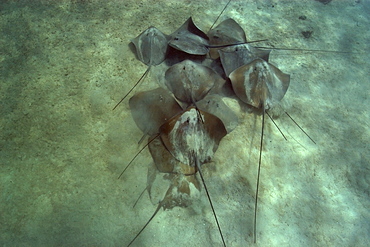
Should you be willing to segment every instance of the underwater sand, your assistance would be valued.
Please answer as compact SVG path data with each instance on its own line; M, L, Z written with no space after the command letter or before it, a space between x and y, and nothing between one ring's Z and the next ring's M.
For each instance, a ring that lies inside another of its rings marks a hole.
M127 100L112 112L112 108L146 70L146 66L136 59L128 45L130 41L151 25L168 34L176 30L190 15L202 30L207 31L227 1L148 1L3 1L0 5L1 18L0 129L0 189L1 193L0 216L0 246L126 246L150 217L156 208L145 192L134 209L133 205L146 186L147 169L152 159L148 151L143 152L118 181L117 177L141 147L137 143L142 135L131 118ZM369 30L370 0L335 0L326 5L314 0L286 1L232 1L220 19L233 18L243 27L249 40L268 39L268 44L277 47L346 51L353 54L272 50L270 62L291 76L291 83L281 105L309 134L318 144L313 144L291 121L283 112L275 120L287 137L286 142L270 120L266 119L259 198L257 236L257 246L370 246L370 129ZM257 171L261 117L250 113L235 99L224 99L240 118L240 125L222 140L212 163L203 165L205 178L225 239L227 246L247 246L253 243L253 215L255 184ZM176 208L159 213L132 246L223 246L207 200L204 196L187 208ZM163 72L160 67L152 70L136 92L155 88ZM301 32L313 31L311 37L305 38Z

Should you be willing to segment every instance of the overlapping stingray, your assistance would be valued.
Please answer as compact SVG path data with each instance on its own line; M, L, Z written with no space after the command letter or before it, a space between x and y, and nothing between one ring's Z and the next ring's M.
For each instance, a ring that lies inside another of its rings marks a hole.
M254 107L268 110L282 100L289 86L290 80L290 76L284 73L274 66L262 59L256 59L251 62L240 67L233 71L229 76L234 90L237 96L244 102Z
M225 45L230 44L243 43L247 41L247 39L244 31L240 25L234 20L230 18L229 18L223 21L222 22L214 28L209 31L207 35L208 35L210 42L211 45Z
M160 208L169 209L178 206L188 206L191 202L191 194L193 190L200 191L200 186L198 180L195 174L198 171L200 175L215 217L224 245L225 244L219 224L201 172L201 164L209 162L216 151L221 140L227 133L225 126L219 118L209 113L198 110L193 105L179 114L175 115L159 127L159 139L157 134L148 145L157 171L170 174L170 184L164 197L159 203L156 210L147 222L135 237L129 244L133 243L158 212ZM151 186L156 177L155 170L154 175L149 176L150 182L148 189L151 195ZM133 107L132 112L139 111L140 114L146 113L141 111L142 107ZM136 101L143 101L143 97L137 97ZM153 92L149 92L147 95L152 96ZM150 123L149 130L154 126ZM149 97L149 103L153 97ZM138 115L136 112L132 115ZM159 119L155 116L155 120ZM142 126L140 128L147 129Z
M115 106L113 110L123 101L149 72L152 65L153 66L158 65L164 61L166 56L168 45L168 41L169 37L156 28L152 26L145 30L141 34L131 41L134 45L136 50L136 55L139 60L148 66L147 70L144 73L140 78L134 85L126 94Z
M208 39L207 35L196 26L193 21L191 16L181 27L172 34L169 43L170 46L176 49L192 55L205 55L209 52L208 45L209 47Z
M225 20L215 27L208 32L209 41L210 45L215 46L220 46L224 45L233 44L243 43L247 42L247 39L244 31L238 23L234 20L230 18ZM210 50L210 55L212 59L217 59L219 56L218 52L217 52L219 48L213 48L211 49Z
M186 198L190 200L190 189L187 183L191 183L199 190L199 185L195 176L196 172L200 169L200 165L209 162L216 151L220 141L227 133L225 127L220 119L213 115L199 110L192 106L186 110L172 118L161 126L159 130L159 137L150 142L149 147L154 163L158 171L164 173L169 173L177 176L172 176L172 183L181 183L181 188L178 189L179 195L173 193L167 194L163 199L167 204L161 205L167 209L170 205L167 205L169 199L166 197L171 196L172 206L190 205L190 201L186 202L183 193L187 194Z
M192 104L204 98L215 85L219 85L224 83L224 80L218 74L208 67L191 61L192 60L186 60L172 66L167 70L165 74L166 84L169 89L174 95L177 99L188 104Z
M252 62L242 66L232 72L229 76L234 90L237 96L244 102L254 107L262 110L262 126L260 142L260 149L256 189L254 219L254 242L256 242L257 206L258 200L259 182L263 143L265 111L276 105L284 96L289 86L290 80L290 76L280 71L279 69L262 59L254 59Z
M176 116L160 127L160 136L162 141L169 152L179 161L190 166L196 166L197 161L201 164L209 162L211 158L216 150L221 139L225 136L227 132L221 120L211 114L195 109L195 107L191 107L180 115Z
M134 39L132 41L136 49L136 54L138 59L142 62L148 66L158 65L164 61L166 54L168 45L168 41L169 37L156 28L151 26Z

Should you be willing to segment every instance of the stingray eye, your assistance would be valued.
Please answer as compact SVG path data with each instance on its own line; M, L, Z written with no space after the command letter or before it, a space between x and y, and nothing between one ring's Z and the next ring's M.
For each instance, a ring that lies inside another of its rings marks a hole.
M221 37L217 36L213 36L214 39L219 39Z
M176 40L176 41L180 39L176 37L173 39Z

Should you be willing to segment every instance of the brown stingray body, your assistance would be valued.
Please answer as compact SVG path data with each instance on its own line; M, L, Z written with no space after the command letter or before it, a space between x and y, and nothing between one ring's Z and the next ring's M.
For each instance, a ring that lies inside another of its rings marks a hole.
M159 65L164 61L167 53L168 45L168 41L169 37L156 28L154 27L150 27L144 31L138 36L131 41L135 47L136 51L136 55L139 60L148 66L147 70L143 74L134 85L123 97L114 107L113 110L117 108L119 104L123 102L124 100L145 77L149 73L151 66Z
M255 59L250 63L242 66L232 72L229 76L235 93L242 101L254 107L267 110L276 105L284 96L289 86L290 80L290 76L282 72L277 68L262 59Z
M260 142L260 146L258 168L256 187L255 205L254 216L254 242L256 242L257 207L258 201L259 181L262 158L262 153L264 130L264 120L266 111L270 109L279 103L285 95L290 83L290 75L284 73L274 66L261 58L258 58L249 63L241 66L230 73L229 77L234 91L240 100L249 105L262 110L262 121Z
M193 21L191 16L181 27L172 34L169 43L170 46L176 49L184 52L188 54L197 55L205 55L209 52L208 45L209 47L208 39L207 35L196 26Z
M168 36L164 34L156 28L152 26L145 30L141 34L131 41L134 45L136 49L136 54L138 59L145 64L149 66L153 65L157 65L163 62L165 58L168 46Z
M166 179L170 181L168 189L160 204L163 208L168 209L177 206L187 206L191 204L191 192L195 193L200 190L200 185L196 175L198 170L197 163L202 164L209 162L216 151L220 141L227 133L222 121L214 115L198 110L194 107L190 107L172 118L161 126L159 130L159 136L148 145L157 171L161 173L168 173ZM149 194L151 188L149 186Z
M216 84L218 85L224 83L224 80L218 74L208 67L194 62L190 60L183 60L185 61L176 64L172 66L167 70L165 74L166 84L168 88L174 95L178 100L191 104L200 100L204 98L215 85Z
M165 210L170 209L176 207L187 207L192 204L194 194L198 194L200 190L200 185L198 180L195 175L190 175L186 176L182 174L176 174L171 176L171 184L166 193L163 199L159 205L165 209Z
M214 28L209 31L208 33L209 41L210 45L215 46L219 46L231 44L245 43L247 40L244 30L241 27L236 21L230 18L223 21L218 25ZM218 52L219 48L211 48L210 51L210 55L212 59L217 59L219 56Z
M240 25L234 20L230 18L228 18L209 31L207 35L208 35L210 42L211 45L222 45L240 43L238 42L243 43L247 41L247 39L244 31Z
M165 209L170 209L176 206L185 207L189 206L192 203L194 194L198 194L201 187L196 175L197 169L181 162L175 159L175 158L165 147L160 137L158 137L149 144L149 148L153 161L153 167L149 168L148 181L148 191L150 196L152 193L152 187L156 179L162 179L160 183L167 181L168 187L164 188L166 191L163 197L158 199L159 201L159 206Z
M160 136L162 141L169 152L179 161L190 166L194 167L197 159L202 164L210 161L211 158L216 150L221 139L225 136L227 132L221 120L215 116L211 114L198 110L194 107L190 107L180 115L176 116L160 127Z
M191 106L185 110L182 110L176 101L169 95L167 91L161 88L158 88L153 90L139 93L133 96L129 102L132 115L139 128L146 134L152 135L149 139L149 148L155 167L155 171L159 173L168 174L166 179L170 181L170 186L164 198L160 201L160 205L166 209L176 206L180 206L189 205L191 188L199 190L200 186L196 176L198 169L196 164L203 164L210 161L216 151L220 141L226 135L227 131L222 121L214 115ZM150 177L151 181L155 179L156 175ZM148 188L149 194L151 191L151 184ZM153 183L148 181L148 184Z

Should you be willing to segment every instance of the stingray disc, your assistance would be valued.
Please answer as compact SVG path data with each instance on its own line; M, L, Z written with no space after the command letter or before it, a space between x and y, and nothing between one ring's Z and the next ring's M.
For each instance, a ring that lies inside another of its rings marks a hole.
M234 20L230 18L229 18L220 23L220 24L208 32L209 42L211 46L220 45L226 45L233 44L244 43L247 41L246 36L244 31L238 23ZM219 48L211 48L210 51L210 55L213 59L217 59L219 56L218 52Z
M150 27L142 32L139 36L132 40L132 42L135 46L138 59L142 62L147 65L157 65L163 62L165 58L168 45L168 37L155 27Z
M169 43L170 46L176 49L184 52L188 54L197 55L205 55L209 52L208 45L208 39L207 35L198 28L194 23L191 16L179 29L172 34Z
M227 132L224 125L220 119L213 115L203 111L197 110L193 107L190 107L181 114L176 116L160 127L160 136L162 141L169 152L179 161L190 166L195 166L196 159L201 164L208 162L211 158L216 150L221 139L225 136Z
M263 108L266 110L272 107L280 101L284 96L288 88L290 81L290 75L284 73L274 66L261 59L256 59L250 63L242 66L232 72L229 76L235 93L242 101L257 108Z
M225 20L208 32L208 36L210 40L210 44L213 45L222 45L239 43L243 43L247 41L246 36L244 31L238 23L234 20L230 18Z
M169 89L174 95L177 99L183 102L186 102L190 104L198 101L204 98L209 91L211 90L215 83L222 79L218 74L211 69L207 67L189 60L184 60L183 62L175 64L168 69L165 74L166 84Z

